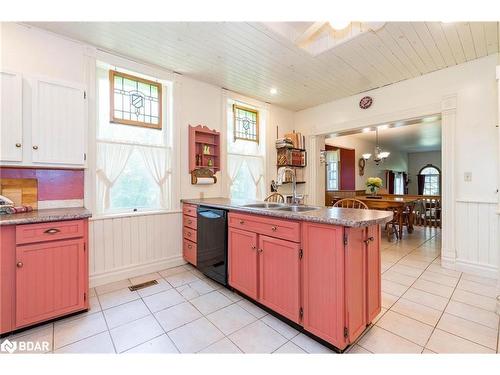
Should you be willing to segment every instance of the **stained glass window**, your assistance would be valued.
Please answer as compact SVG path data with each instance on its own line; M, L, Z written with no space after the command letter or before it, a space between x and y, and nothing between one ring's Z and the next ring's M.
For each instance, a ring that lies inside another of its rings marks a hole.
M234 140L238 139L259 142L259 114L257 110L252 109L233 104L234 130Z
M162 98L162 85L159 83L116 71L110 70L110 76L111 122L115 123L160 129L162 128L162 112L161 108Z

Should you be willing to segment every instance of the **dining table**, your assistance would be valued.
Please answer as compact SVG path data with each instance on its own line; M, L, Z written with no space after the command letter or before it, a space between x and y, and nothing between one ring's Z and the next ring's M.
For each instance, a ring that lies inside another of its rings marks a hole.
M414 213L414 208L418 199L414 197L395 196L387 195L379 195L374 197L367 195L360 195L355 197L356 199L365 203L369 209L378 210L397 210L398 230L399 238L402 238L404 222L404 213L408 212L408 233L413 233Z

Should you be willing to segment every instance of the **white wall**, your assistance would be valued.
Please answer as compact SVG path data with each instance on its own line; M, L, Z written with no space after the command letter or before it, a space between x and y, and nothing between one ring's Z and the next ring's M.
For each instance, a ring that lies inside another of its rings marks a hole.
M455 249L450 249L455 255L455 267L489 274L496 277L494 271L498 266L499 248L498 229L500 225L499 216L494 213L498 200L498 167L497 100L495 70L498 60L498 54L483 58L374 90L368 94L374 98L373 106L366 110L360 109L358 104L361 97L368 93L349 97L327 103L298 112L295 117L295 128L307 134L325 134L338 131L384 123L441 112L443 98L450 95L456 95L455 143L453 147L454 173L455 184L451 187L454 191L455 201L450 203L455 206L455 216L449 219L455 223L460 223L465 207L473 209L477 204L486 205L487 209L480 210L485 216L481 217L482 229L489 232L471 232L459 229L458 225L453 226ZM487 247L495 250L487 257L483 254L487 249L480 246L480 236L485 236L494 242ZM472 172L472 182L464 182L464 172ZM464 243L470 243L471 248L461 252Z
M390 156L383 163L378 166L373 162L373 157L366 162L363 176L359 176L359 167L358 162L361 157L362 159L362 154L369 152L373 155L375 146L375 142L363 140L351 135L338 137L330 138L325 139L326 144L339 147L351 149L355 149L355 171L356 175L355 188L357 190L362 190L366 189L366 180L370 177L379 177L383 179L384 188L388 189L385 177L385 171L390 170L400 172L408 172L408 153L383 146L383 150L391 152Z
M408 171L410 182L408 186L408 194L418 194L418 181L417 176L422 168L428 164L431 164L437 167L441 170L442 166L441 159L441 151L427 151L429 152L408 153Z

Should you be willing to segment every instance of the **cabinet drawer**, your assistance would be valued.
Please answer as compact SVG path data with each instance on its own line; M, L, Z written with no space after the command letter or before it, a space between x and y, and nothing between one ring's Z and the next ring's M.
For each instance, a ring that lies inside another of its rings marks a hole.
M197 242L197 231L188 227L184 227L183 230L183 238L189 240L193 242Z
M195 205L187 204L183 204L183 214L189 216L196 217L197 215L197 206Z
M268 217L235 213L229 212L229 226L258 233L267 235L273 237L284 239L296 242L300 242L300 224L296 222Z
M183 217L183 226L186 227L197 230L197 221L196 217L193 217L185 215Z
M16 244L23 244L48 241L73 238L79 238L84 236L84 220L72 220L68 221L51 222L47 223L33 224L16 225Z
M184 239L183 242L183 256L186 261L196 266L197 254L197 244L188 240Z

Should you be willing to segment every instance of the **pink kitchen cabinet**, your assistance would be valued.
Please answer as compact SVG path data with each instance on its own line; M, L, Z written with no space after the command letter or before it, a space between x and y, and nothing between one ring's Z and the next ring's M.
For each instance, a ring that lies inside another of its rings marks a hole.
M346 346L344 335L345 321L344 298L344 262L343 227L305 222L302 224L303 246L302 273L303 296L303 327L318 337L341 349Z
M267 236L260 235L258 248L259 256L259 302L294 322L299 323L300 317L300 259L301 255L300 244L293 242Z
M367 232L366 236L367 246L366 252L367 282L366 284L367 288L367 304L366 308L367 318L367 322L371 322L381 311L381 260L380 249L381 229L379 225L373 225L366 228Z
M0 334L12 331L72 313L88 309L88 257L87 250L88 220L84 219L34 224L8 225L0 227L0 242L2 251L0 253Z
M258 266L257 235L258 234L230 227L228 229L228 262L229 284L236 289L253 299L258 300Z
M22 246L18 246L16 250L16 326L25 326L76 311L85 309L86 304L86 286L87 282L86 267L86 259L83 239L72 239Z

